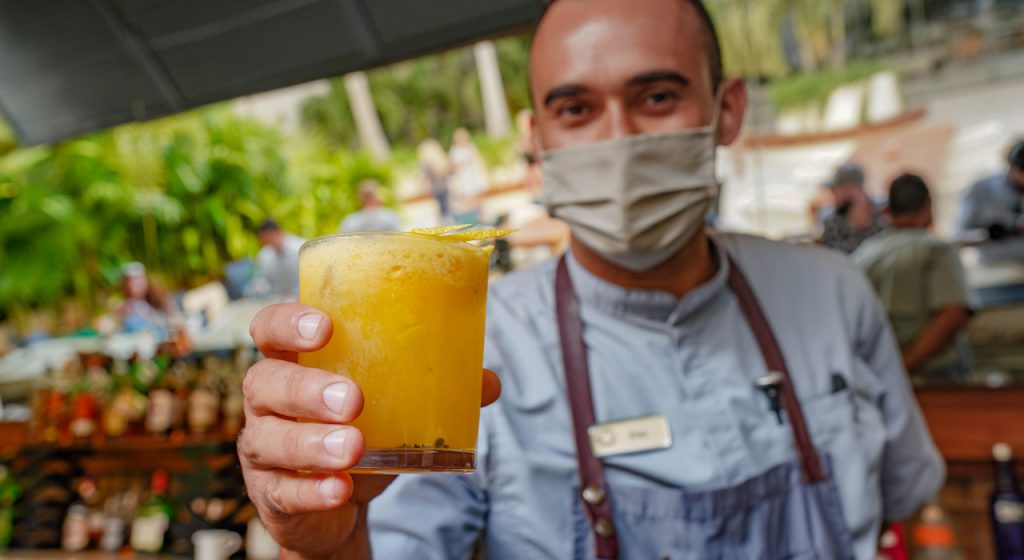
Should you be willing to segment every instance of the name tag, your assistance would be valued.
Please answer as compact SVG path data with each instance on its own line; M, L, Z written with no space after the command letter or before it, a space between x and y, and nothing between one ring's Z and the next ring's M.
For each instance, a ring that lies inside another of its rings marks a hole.
M669 448L671 444L671 431L667 418L660 415L655 415L594 425L587 429L592 452L595 457L599 458Z

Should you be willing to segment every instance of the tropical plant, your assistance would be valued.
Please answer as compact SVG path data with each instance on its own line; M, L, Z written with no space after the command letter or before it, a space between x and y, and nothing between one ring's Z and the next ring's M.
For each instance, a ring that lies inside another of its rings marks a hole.
M856 61L841 68L829 68L815 72L798 74L793 76L776 80L771 85L769 91L773 107L777 110L782 110L812 106L823 107L832 93L841 86L863 81L885 68L883 64L866 61Z
M0 156L1 156L13 150L17 147L17 142L13 131L7 122L0 115Z
M784 50L780 30L783 12L780 6L780 0L761 0L754 2L746 0L711 0L706 3L716 23L722 46L724 66L730 75L775 77L786 75L789 69Z
M725 62L730 73L748 76L781 77L791 73L781 30L792 28L798 44L799 70L814 71L830 58L841 65L846 59L846 12L848 7L866 5L871 9L873 31L876 37L885 38L897 33L902 29L906 0L707 0L708 7L714 16L722 38Z
M256 251L255 226L268 215L276 218L285 229L307 237L334 232L340 219L355 208L354 185L363 178L374 177L388 185L392 178L388 167L363 154L330 150L316 137L289 137L266 125L238 118L223 106L142 124L127 125L53 146L16 150L0 159L0 309L17 317L29 309L54 306L67 297L75 297L90 309L117 283L120 264L134 259L145 263L153 275L175 288L188 288L220 275L225 262L252 255Z

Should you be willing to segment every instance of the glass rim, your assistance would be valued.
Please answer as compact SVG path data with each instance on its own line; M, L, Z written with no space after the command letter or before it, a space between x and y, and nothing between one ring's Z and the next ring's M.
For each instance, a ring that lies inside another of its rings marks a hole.
M335 233L317 237L305 241L300 248L300 254L307 249L331 241L348 238L371 237L399 237L414 238L451 247L456 247L462 249L482 250L483 249L479 246L466 241L447 241L440 239L436 236L421 234L407 231L403 231L383 230L385 231L367 231Z

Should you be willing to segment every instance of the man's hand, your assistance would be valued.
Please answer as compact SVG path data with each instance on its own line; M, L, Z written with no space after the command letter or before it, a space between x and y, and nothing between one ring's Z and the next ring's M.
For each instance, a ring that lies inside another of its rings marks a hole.
M922 329L914 340L902 353L903 362L908 373L912 373L929 359L941 353L953 344L958 333L969 325L970 319L970 309L965 305L950 305L940 309Z
M334 328L327 316L312 307L294 303L269 306L252 320L250 331L259 350L267 357L248 370L243 383L246 426L238 441L238 452L248 492L270 534L284 549L283 558L370 558L365 506L386 488L394 477L370 475L353 478L344 472L358 463L365 449L361 431L345 424L355 419L363 409L363 398L358 386L348 377L295 364L298 353L321 349L330 339ZM497 399L501 387L494 373L484 370L482 403L487 404Z

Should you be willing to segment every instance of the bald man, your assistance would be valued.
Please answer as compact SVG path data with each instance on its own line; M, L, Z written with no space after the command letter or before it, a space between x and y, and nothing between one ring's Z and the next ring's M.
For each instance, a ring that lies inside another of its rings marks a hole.
M475 473L352 478L343 471L357 463L365 447L359 430L345 424L360 413L363 397L351 379L294 365L295 353L320 348L334 328L322 312L298 305L269 307L253 320L252 334L269 359L253 367L246 377L247 427L238 444L247 488L286 557L421 559L469 558L479 544L490 559L653 558L874 559L881 522L906 517L935 494L943 479L943 466L912 396L893 335L866 279L841 256L825 250L784 245L746 236L710 236L703 227L704 214L716 198L715 147L732 143L740 133L747 100L743 82L723 77L718 42L710 18L698 0L557 0L546 9L533 40L530 73L536 123L533 143L544 172L545 203L574 233L568 256L502 279L489 293L483 403Z

